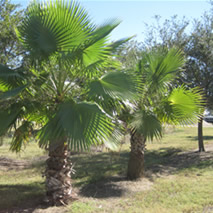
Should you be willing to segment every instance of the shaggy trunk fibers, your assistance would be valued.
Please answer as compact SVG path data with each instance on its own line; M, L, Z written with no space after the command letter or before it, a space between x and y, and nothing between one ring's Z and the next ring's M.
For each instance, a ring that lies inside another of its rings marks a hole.
M67 204L68 199L71 198L72 188L71 181L71 177L72 165L68 157L68 148L66 144L62 143L60 145L56 146L50 145L49 152L49 157L46 162L47 165L45 173L46 179L46 189L48 202L52 205L63 205Z
M144 157L145 145L146 139L140 134L136 132L131 132L131 137L130 141L131 143L131 148L129 160L128 165L127 178L131 180L132 180L143 177L144 175Z

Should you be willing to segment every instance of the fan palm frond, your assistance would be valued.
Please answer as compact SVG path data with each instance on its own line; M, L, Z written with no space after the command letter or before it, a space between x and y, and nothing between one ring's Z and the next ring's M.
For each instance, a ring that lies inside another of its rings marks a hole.
M113 98L118 98L124 100L128 99L132 99L135 97L136 89L136 82L134 82L134 77L131 76L126 73L122 72L110 72L106 74L101 78L97 80L92 81L89 87L89 96L92 97L96 96L100 97L100 96L104 98L105 97L109 96Z
M4 135L12 125L14 125L21 111L21 109L19 108L10 107L10 109L6 110L1 110L0 113L0 136Z
M189 90L182 86L183 87L179 87L172 90L171 94L162 101L162 105L160 106L156 112L158 116L162 121L163 122L173 124L191 124L195 123L202 114L203 113L205 104L201 94L202 94L198 88L191 89Z
M5 92L3 92L0 96L0 101L3 100L4 100L15 97L23 91L28 85L22 85L24 86L17 87L11 90L9 90Z
M41 130L38 135L40 142L40 146L46 146L49 140L53 141L60 138L67 138L68 141L72 149L79 150L84 149L88 149L91 144L97 144L103 142L104 139L112 134L114 124L112 123L112 119L110 118L95 104L85 103L87 102L76 103L71 101L65 103L61 105L59 109L54 116Z
M130 37L121 39L113 42L109 45L108 46L112 52L115 52L119 47L123 47L121 46L126 43L131 40L131 39L135 37L136 36L132 36Z
M124 133L122 129L117 129L119 128L115 129L112 133L112 135L103 141L104 144L106 148L107 148L112 151L118 151L119 146L122 139L124 137L123 134ZM121 125L117 125L118 128Z
M92 32L89 39L85 42L85 46L86 48L84 50L83 61L86 66L96 62L97 61L102 60L110 55L112 52L107 45L108 36L111 32L113 30L121 23L117 20L111 20L111 21L99 27Z
M58 0L54 1L50 1L43 3L39 3L35 1L29 6L27 10L26 15L20 27L16 31L18 36L20 40L33 57L41 59L47 58L51 55L57 52L66 52L81 44L87 37L89 33L93 28L91 24L87 13L79 4L72 1L68 3L65 1Z
M160 121L153 112L146 110L140 109L142 110L139 110L134 113L134 117L130 125L131 125L133 129L137 129L135 130L142 135L147 139L153 140L153 138L161 138L162 136L162 126Z
M25 111L24 116L23 114L23 119L29 121L29 122L33 122L37 124L38 125L44 125L47 123L48 119L48 117L51 117L52 113L49 108L48 105L48 103L40 104L42 103L38 101L40 100L35 100L37 101L30 99L24 99L21 104L24 107Z
M21 148L29 142L30 138L32 135L32 123L27 121L25 121L15 130L12 142L11 141L10 149L11 151L15 151L17 152L21 151Z
M1 64L0 65L0 90L5 91L7 91L9 89L13 89L20 85L22 80L24 80L23 76L21 74L18 69L14 70L9 68Z
M111 48L109 48L107 42L109 33L113 30L118 26L120 22L115 19L108 22L97 28L93 27L95 28L87 35L88 37L77 46L73 46L73 48L70 48L69 51L61 53L62 55L61 59L68 63L69 65L73 65L73 62L77 63L78 66L83 66L83 67L86 73L91 70L86 68L96 65L97 65L95 68L99 68L98 64L102 64L112 53Z
M138 67L140 74L141 72L148 88L149 93L152 93L158 91L164 90L165 87L176 78L177 74L184 62L183 52L174 48L173 49L167 50L167 52L164 51L166 50L157 50L146 53L145 54L143 58L140 62L141 63Z
M180 123L185 124L191 123L195 123L202 114L204 110L204 106L205 106L203 98L202 98L200 90L197 88L191 89L187 89L182 86L173 90L168 99L169 100L173 110L174 115L176 116L176 120Z

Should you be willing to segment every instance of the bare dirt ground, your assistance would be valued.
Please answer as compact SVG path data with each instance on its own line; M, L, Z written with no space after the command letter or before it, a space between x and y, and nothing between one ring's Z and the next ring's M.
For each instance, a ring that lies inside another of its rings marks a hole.
M136 181L131 182L127 180L124 176L115 176L99 181L95 183L89 184L81 188L77 188L74 190L80 200L97 199L110 199L111 202L122 197L129 197L133 193L146 190L150 190L153 184L153 180L157 177L168 177L173 174L177 171L186 168L195 166L203 161L209 160L213 160L213 142L205 145L206 152L202 153L196 152L196 150L185 152L181 152L180 150L172 149L165 155L165 162L157 163L151 165L146 168L146 175L143 179ZM31 207L27 206L23 206L16 209L12 208L8 210L0 211L0 213L62 213L66 212L66 208L60 207L49 207L43 203L38 205L37 201L30 202ZM18 170L26 168L33 163L28 161L22 160L16 160L4 157L0 157L0 171ZM153 156L156 154L152 152Z
M40 206L36 206L31 208L26 208L26 207L14 209L11 208L11 210L6 210L0 211L0 213L65 213L66 211L66 207L50 207L43 205L38 205Z
M0 171L4 171L15 170L13 169L17 170L25 168L28 166L29 166L29 164L30 162L23 160L16 160L5 157L0 157Z

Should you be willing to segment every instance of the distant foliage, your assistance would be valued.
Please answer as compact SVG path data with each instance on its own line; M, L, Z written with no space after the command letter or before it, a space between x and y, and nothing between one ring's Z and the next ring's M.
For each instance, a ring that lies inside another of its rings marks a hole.
M0 51L0 64L4 64L10 66L10 67L14 67L18 66L21 62L22 58L21 55L23 54L23 50L18 42L17 36L16 36L14 28L18 26L22 20L23 16L23 10L20 9L20 5L11 3L10 0L0 0Z

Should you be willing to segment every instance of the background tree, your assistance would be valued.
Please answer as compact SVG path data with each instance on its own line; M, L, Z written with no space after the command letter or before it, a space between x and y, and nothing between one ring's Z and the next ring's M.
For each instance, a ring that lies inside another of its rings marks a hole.
M87 13L78 3L62 1L58 1L53 2L51 1L44 4L34 2L28 7L23 21L16 31L24 49L28 51L25 59L29 65L11 69L2 65L0 67L0 85L4 90L0 97L1 104L7 102L2 108L0 112L0 136L11 128L15 128L11 149L19 151L23 144L27 143L33 134L38 141L40 146L48 149L49 155L45 172L47 196L49 202L54 205L64 204L72 196L71 173L71 163L68 157L68 148L76 150L87 149L93 144L96 145L104 142L108 137L112 136L115 126L112 116L108 115L98 103L91 97L98 97L99 92L104 93L111 97L125 97L132 96L135 90L131 79L126 73L118 72L105 73L110 68L118 68L118 64L114 62L111 54L121 41L110 44L107 43L108 34L120 23L117 21L113 21L98 27L90 20Z
M172 16L170 19L167 19L163 21L162 20L160 16L156 15L154 18L155 20L154 24L148 25L150 24L145 24L144 41L141 45L145 48L149 48L161 45L168 47L166 48L171 48L175 46L181 49L181 50L185 50L184 49L189 40L189 38L186 32L188 30L190 21L184 17L180 20L177 15Z
M21 49L17 36L15 35L14 26L19 25L23 17L23 10L19 10L19 5L15 4L13 4L8 0L0 0L0 50L1 48L0 57L0 64L8 65L8 66L12 67L16 67L20 65L22 60L22 53L23 49ZM3 137L0 137L0 145L2 145L4 140L3 141ZM5 90L4 89L0 87L0 93ZM1 103L0 108L3 107ZM6 104L8 103L4 103L4 105Z
M212 65L212 55L211 51L213 43L212 40L212 15L209 13L205 13L200 20L194 20L192 29L191 29L190 33L186 33L189 26L189 22L187 20L183 19L180 21L177 16L175 16L161 24L157 18L157 25L147 26L147 37L145 41L146 45L156 46L160 45L170 47L174 45L179 48L183 51L186 58L186 60L184 68L184 72L180 73L178 80L175 83L175 85L179 85L183 83L189 88L200 87L204 94L207 102L206 107L211 109L212 103L212 86L213 76L211 75ZM203 136L202 125L203 127L203 118L201 117L198 123L198 146L200 152L204 151Z
M197 86L201 88L205 96L206 100L206 108L212 109L213 102L213 74L212 76L213 68L213 56L212 52L213 46L213 32L212 34L213 26L213 19L212 15L205 13L201 18L201 20L194 20L194 24L190 39L185 51L188 57L185 67L186 71L182 77L181 80L191 87ZM198 136L199 152L205 151L204 147L203 138L203 132L202 128L203 124L203 117L201 117L198 123Z
M115 53L117 57L116 57L121 63L124 69L131 69L135 68L136 65L141 56L141 52L143 51L141 43L138 42L134 40L129 40L131 41L126 42L117 49Z
M21 6L20 5L11 3L10 0L0 0L0 50L1 48L0 57L0 63L3 64L13 67L20 65L20 63L22 59L22 55L23 49L21 49L21 47L15 34L14 27L20 25L21 22L23 17L23 10L17 9Z

